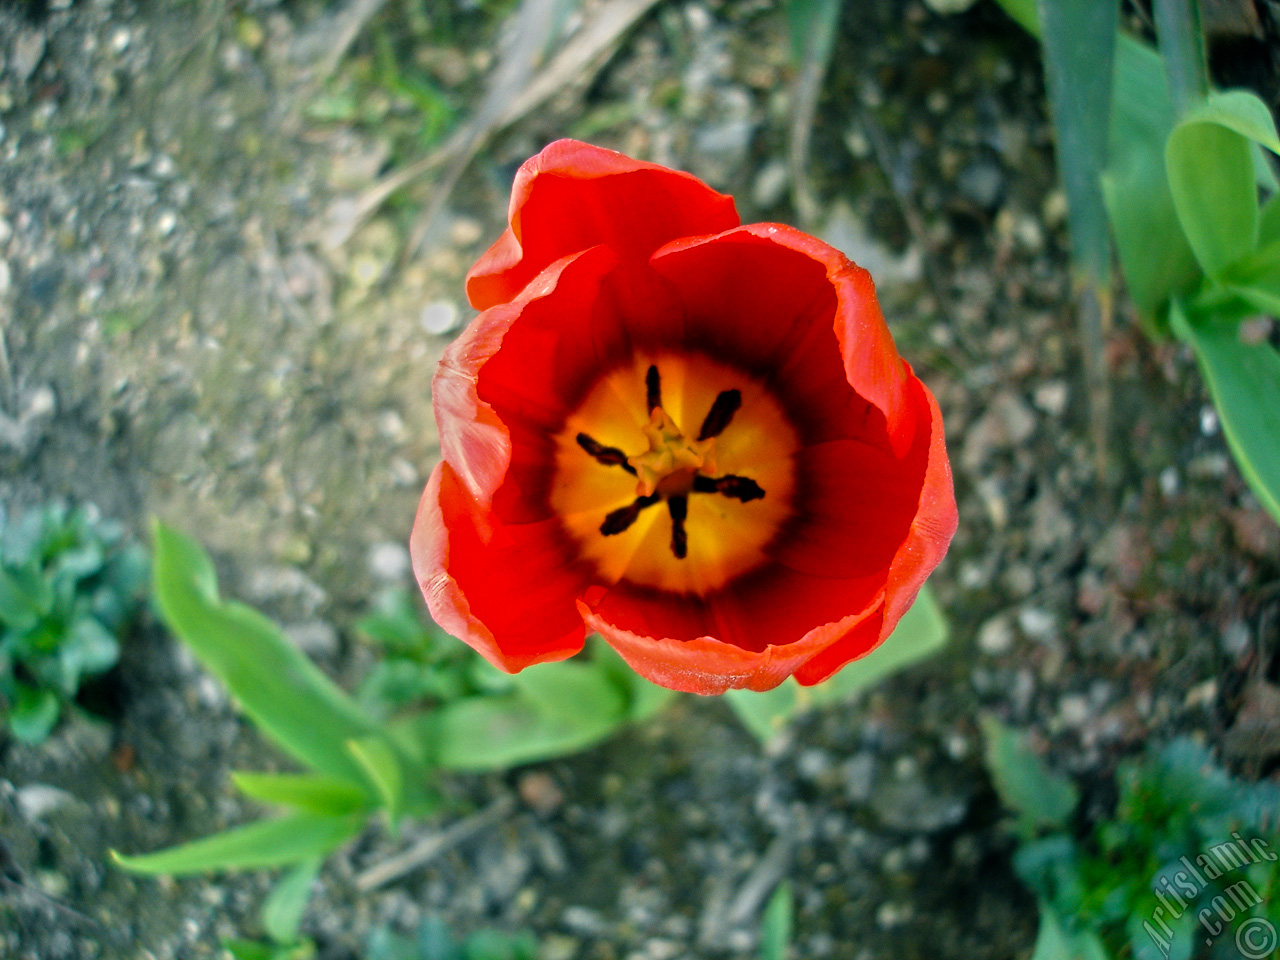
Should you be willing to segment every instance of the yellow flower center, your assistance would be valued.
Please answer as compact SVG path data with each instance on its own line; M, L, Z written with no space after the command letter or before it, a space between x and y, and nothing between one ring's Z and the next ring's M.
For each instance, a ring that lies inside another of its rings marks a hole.
M765 562L767 547L792 513L798 435L768 387L748 374L698 354L636 355L631 362L602 375L557 435L551 504L573 541L604 583L625 582L680 593L706 594Z

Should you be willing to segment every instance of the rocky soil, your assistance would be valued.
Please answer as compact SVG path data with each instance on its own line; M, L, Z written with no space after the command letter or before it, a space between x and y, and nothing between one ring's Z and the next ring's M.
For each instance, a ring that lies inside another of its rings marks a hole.
M945 16L913 0L848 3L813 131L811 227L874 272L901 349L938 395L946 418L962 518L953 550L932 582L954 625L949 651L844 708L806 717L762 750L719 703L684 698L652 723L571 760L445 784L457 811L393 839L376 826L327 864L303 928L324 958L355 958L373 925L410 929L425 912L442 913L457 930L533 928L547 960L753 958L762 904L783 877L796 889L795 955L818 960L1027 957L1035 933L1035 906L1010 872L1011 841L982 766L977 719L983 710L1034 730L1055 765L1094 785L1143 744L1189 733L1223 745L1234 769L1259 777L1275 759L1238 731L1237 715L1252 686L1278 673L1280 534L1240 480L1189 354L1144 340L1123 308L1107 345L1116 399L1108 481L1096 480L1069 299L1065 230L1034 47L992 4ZM361 669L349 627L378 587L407 582L407 529L437 448L428 392L434 360L468 313L460 286L467 266L500 230L514 166L551 139L572 134L692 171L738 196L743 218L798 221L786 162L792 76L781 3L666 0L645 13L599 70L577 70L550 101L484 142L424 232L420 213L439 198L450 166L401 177L444 141L378 66L388 43L454 104L459 123L474 115L501 50L505 6L440 2L334 3L204 0L52 0L0 8L0 501L17 510L53 497L92 502L142 533L151 514L196 534L218 557L226 592L264 609L344 683ZM75 719L39 749L0 743L0 954L17 959L212 957L225 936L252 934L267 877L249 874L166 881L133 878L108 865L107 850L152 850L255 815L230 787L227 771L279 763L212 680L154 624L132 639L112 680L109 723ZM481 819L436 859L370 892L356 884L363 872L471 814ZM1091 813L1105 813L1105 790L1086 791Z

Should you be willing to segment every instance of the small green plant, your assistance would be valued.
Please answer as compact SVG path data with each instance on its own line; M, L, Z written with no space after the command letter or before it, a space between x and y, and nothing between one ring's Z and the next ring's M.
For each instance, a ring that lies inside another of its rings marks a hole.
M385 719L415 709L509 688L509 678L494 669L468 647L447 634L431 621L416 598L405 588L393 588L380 595L369 612L355 624L357 635L377 651L378 659L357 689L357 700L372 714Z
M0 713L13 737L28 744L39 743L50 733L64 709L74 700L84 680L106 673L118 660L120 639L139 610L147 575L147 558L139 544L127 542L120 524L98 518L95 509L52 504L11 520L0 507Z
M430 814L440 805L433 783L434 769L497 769L576 751L605 739L622 725L648 715L671 695L633 674L612 651L600 643L589 658L546 665L513 678L501 673L455 642L438 646L406 596L388 598L363 622L362 631L386 644L393 666L367 682L360 702L348 695L293 646L275 624L248 606L220 598L213 563L196 542L161 523L154 526L153 590L162 620L229 689L252 721L306 771L301 773L236 772L231 778L244 795L279 809L284 813L165 850L139 856L113 855L120 866L144 874L176 874L228 869L288 867L264 910L263 924L273 938L267 946L244 941L237 948L248 955L291 956L305 945L296 939L297 924L322 858L363 830L370 817L381 813L393 830L404 817ZM403 665L422 672L427 679L405 681Z
M1249 335L1246 318L1280 314L1280 195L1272 166L1280 141L1267 104L1248 90L1211 90L1196 0L1155 0L1160 52L1118 29L1118 0L999 0L1007 12L1043 42L1050 101L1057 133L1058 160L1069 203L1072 252L1080 285L1106 306L1110 304L1110 235L1114 240L1129 293L1147 333L1156 338L1177 337L1194 351L1242 475L1266 510L1280 523L1280 353L1267 334ZM1085 342L1087 358L1095 368L1102 362L1100 326Z
M1041 925L1033 960L1120 960L1187 960L1194 956L1264 956L1270 953L1234 952L1243 938L1272 935L1280 921L1280 786L1267 782L1254 784L1237 781L1215 764L1206 748L1182 738L1121 766L1116 775L1118 798L1113 816L1091 827L1075 822L1079 796L1074 783L1049 768L1021 734L989 718L984 723L987 764L1001 801L1018 816L1014 828L1022 841L1013 865L1040 903Z

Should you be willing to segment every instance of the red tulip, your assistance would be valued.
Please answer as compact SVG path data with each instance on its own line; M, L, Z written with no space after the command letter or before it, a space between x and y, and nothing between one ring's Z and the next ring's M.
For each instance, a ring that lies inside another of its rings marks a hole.
M588 632L599 632L640 674L665 687L709 695L733 688L770 689L790 675L811 686L877 647L893 629L947 549L958 520L940 414L934 398L896 351L867 273L823 242L783 224L740 225L733 202L691 176L581 143L560 140L523 165L513 187L509 228L471 270L466 291L480 314L447 350L434 378L433 396L443 455L422 498L411 542L415 572L436 621L510 672L578 653Z

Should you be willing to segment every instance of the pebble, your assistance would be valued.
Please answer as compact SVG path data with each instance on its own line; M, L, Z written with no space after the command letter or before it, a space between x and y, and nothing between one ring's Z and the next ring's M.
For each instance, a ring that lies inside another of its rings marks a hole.
M1004 181L1004 173L999 165L990 161L980 160L963 169L957 177L956 188L961 195L983 209L994 209L998 203L1003 191Z
M1051 614L1041 608L1033 607L1025 607L1018 611L1018 625L1028 637L1041 641L1050 639L1056 631L1056 620Z
M1225 627L1220 641L1223 652L1231 656L1239 656L1247 650L1251 641L1250 631L1247 625L1241 620L1233 620Z
M979 648L985 653L992 655L1000 655L1008 652L1013 647L1014 635L1012 627L1006 615L1000 614L986 621L979 629L977 637Z
M764 165L756 177L752 187L752 200L757 209L766 209L774 206L782 200L789 182L789 175L786 164L780 160L774 160Z
M337 654L340 645L338 632L332 625L322 620L317 619L287 625L282 628L287 638L306 654L318 657L329 657Z
M46 38L43 30L31 29L20 30L12 44L8 67L18 84L25 84L38 67L44 55L46 47Z
M1084 724L1091 712L1086 698L1077 694L1069 694L1060 698L1058 705L1058 717L1061 723L1068 727L1076 728Z
M374 579L390 583L401 583L409 576L411 568L411 561L408 549L400 543L392 541L382 541L371 546L368 555L368 569Z
M1200 410L1200 429L1203 436L1208 437L1213 437L1219 432L1219 420L1217 412L1212 406L1206 405Z
M420 323L424 330L433 335L443 335L457 328L460 324L461 314L457 304L449 299L438 299L430 302L423 308L420 318Z
M14 799L24 818L30 821L38 821L77 799L71 793L48 784L34 783L18 788L15 792Z
M452 220L449 229L449 240L456 247L467 247L479 241L484 233L484 229L480 222L468 217L458 217Z
M846 795L852 803L858 804L866 802L871 796L875 781L875 758L872 753L865 751L857 754L841 766L841 772L844 782Z
M583 935L601 935L607 931L608 926L602 915L596 910L581 905L572 905L565 908L561 916L562 924L572 930Z
M1063 380L1053 380L1037 385L1033 394L1033 404L1040 410L1052 416L1061 416L1066 410L1069 398L1069 387Z

